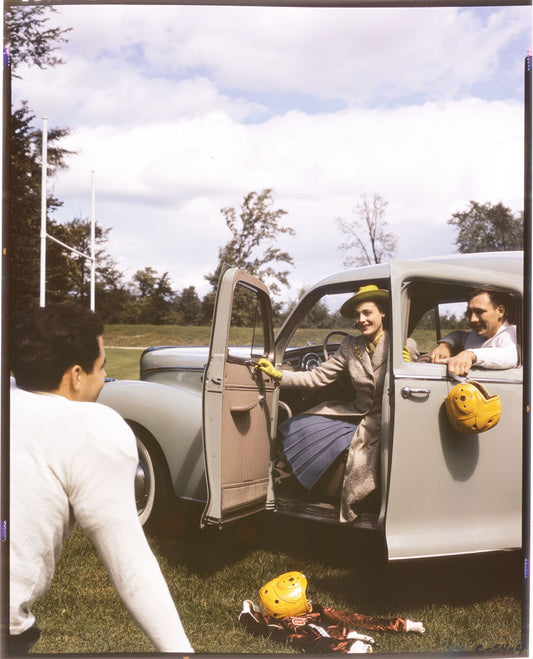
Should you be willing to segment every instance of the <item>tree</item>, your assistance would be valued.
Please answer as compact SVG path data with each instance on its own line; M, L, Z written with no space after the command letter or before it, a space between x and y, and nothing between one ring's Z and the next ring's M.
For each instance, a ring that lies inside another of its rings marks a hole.
M252 275L271 280L270 287L273 293L279 293L280 285L288 286L288 270L275 270L273 263L293 264L293 259L289 254L270 244L279 238L279 234L296 235L292 228L279 225L280 219L288 212L282 209L273 210L272 189L264 189L261 193L251 192L244 197L239 216L233 206L220 209L233 236L231 240L219 251L219 265L214 273L205 277L215 289L223 263L244 269Z
M59 42L68 42L64 35L72 29L51 28L47 27L49 17L45 14L57 12L55 8L41 5L34 6L8 7L4 13L4 41L7 45L9 50L12 71L16 70L20 64L34 65L40 68L47 68L64 62L54 54L59 48Z
M28 108L27 103L23 102L21 107L12 113L10 124L11 142L10 165L10 182L8 200L9 231L10 311L14 311L12 306L28 308L37 305L39 301L41 200L41 132L32 127L34 116ZM50 145L49 153L48 172L51 177L60 169L65 167L65 157L70 153L57 146L57 142L68 133L65 129L54 129L49 132L48 140ZM57 273L62 258L62 248L55 244L48 244L47 249L47 279L53 273ZM62 205L60 201L48 194L47 205L48 214L47 223L47 231L52 234L57 225L50 215Z
M12 110L8 129L10 138L9 156L10 160L6 219L10 286L9 291L9 310L10 316L16 308L29 308L38 304L39 296L40 256L41 156L42 134L31 126L35 118L28 107L27 102L23 101L20 108ZM44 68L58 64L62 61L55 54L59 42L67 40L63 36L68 30L47 27L46 13L56 11L42 6L9 7L4 14L4 40L10 52L10 63L12 73L23 63ZM65 160L69 152L59 146L59 142L69 131L63 128L53 128L48 133L48 175L52 176L60 169L66 167ZM47 246L47 278L53 273L57 275L56 267L58 260L62 260L62 250L57 244ZM47 230L52 233L55 223L50 216L62 203L48 194L47 207L48 211Z
M470 200L470 206L466 211L454 213L447 223L456 227L457 232L455 243L458 253L469 253L514 250L522 250L524 243L524 220L523 213L519 216L513 216L512 211L500 203L493 205L489 203L482 204Z
M171 285L168 271L161 276L151 267L146 267L142 270L138 270L133 277L134 285L136 289L136 299L133 316L128 322L147 323L158 325L177 322L176 307L176 294Z
M302 320L299 326L302 328L331 328L331 314L327 306L323 300L318 300L308 312ZM283 321L294 311L299 301L306 292L306 288L301 288L296 299L289 301L285 306L283 313L281 317Z
M180 324L185 325L194 325L201 324L202 320L202 304L196 291L195 286L189 286L181 291L178 297L176 306L178 311L180 314Z
M385 219L385 210L388 203L378 194L374 194L369 202L365 194L362 200L353 211L355 217L351 222L342 218L337 218L336 222L340 229L347 237L346 242L340 244L339 248L347 253L342 264L346 267L359 266L381 263L393 256L396 250L397 238L391 233L387 231L387 223Z
M90 289L91 261L80 254L91 255L91 227L88 219L76 218L70 222L54 225L51 235L65 244L77 250L78 253L64 249L62 263L58 264L55 271L49 275L47 283L50 298L56 300L73 299L85 305L89 304ZM95 291L96 305L99 312L106 322L111 322L110 318L119 319L121 310L128 300L127 290L122 281L122 274L104 247L108 240L110 228L103 229L96 221L95 226Z
M142 270L139 270L134 274L133 279L134 285L136 286L138 295L141 298L147 298L153 295L156 287L157 273L152 267L146 267Z
M272 189L264 189L261 193L251 192L245 196L239 213L232 207L221 208L221 212L232 235L232 239L223 247L219 249L219 262L215 271L206 277L213 289L204 299L204 317L212 314L215 292L223 265L238 267L265 281L274 295L280 292L280 286L288 286L288 269L277 269L278 264L293 265L293 260L289 253L274 245L282 234L294 236L295 232L292 228L279 225L282 217L287 214L286 210L273 208Z

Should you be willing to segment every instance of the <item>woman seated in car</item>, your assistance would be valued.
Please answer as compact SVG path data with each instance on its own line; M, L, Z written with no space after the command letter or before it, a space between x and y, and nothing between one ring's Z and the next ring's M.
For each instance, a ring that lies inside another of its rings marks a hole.
M374 285L364 286L341 306L340 314L353 320L361 336L345 336L337 352L312 371L277 370L266 358L259 361L259 367L279 382L282 388L308 390L326 386L347 375L354 391L354 398L349 401L329 401L316 406L281 423L278 429L284 455L298 481L309 491L342 452L348 452L341 498L340 521L351 522L365 509L365 501L377 488L382 397L389 349L389 335L387 329L388 298L389 292ZM409 340L403 357L413 359L417 357L415 341Z

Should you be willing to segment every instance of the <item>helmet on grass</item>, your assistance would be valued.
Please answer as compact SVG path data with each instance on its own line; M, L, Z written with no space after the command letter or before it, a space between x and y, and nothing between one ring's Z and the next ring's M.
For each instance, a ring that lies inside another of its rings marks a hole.
M445 400L445 405L448 417L452 426L461 433L481 433L495 426L501 417L502 409L500 399L497 395L491 396L481 384L475 381L470 381L456 385L452 388Z
M312 608L306 597L307 579L301 572L294 571L280 575L263 586L259 591L260 606L263 614L276 618L301 615L311 612Z

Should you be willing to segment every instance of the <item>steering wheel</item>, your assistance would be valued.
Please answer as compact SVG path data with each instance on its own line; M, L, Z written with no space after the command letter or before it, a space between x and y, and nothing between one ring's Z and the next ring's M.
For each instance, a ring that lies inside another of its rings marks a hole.
M336 334L344 336L348 336L349 334L350 333L340 330L334 330L329 332L328 332L324 338L323 343L323 352L324 358L326 361L329 357L329 355L327 345L330 338L332 336Z

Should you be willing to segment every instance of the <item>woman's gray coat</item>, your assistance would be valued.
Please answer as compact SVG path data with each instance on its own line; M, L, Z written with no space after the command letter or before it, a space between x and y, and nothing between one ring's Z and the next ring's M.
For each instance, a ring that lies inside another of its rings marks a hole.
M354 390L354 398L351 402L329 401L312 408L304 413L332 416L348 416L354 418L359 424L354 434L349 448L341 499L340 522L350 522L356 519L360 511L360 503L377 487L381 429L381 414L383 387L386 372L389 349L389 336L385 330L372 356L367 353L364 336L348 336L344 338L336 353L314 370L304 372L282 371L281 388L313 389L331 384L343 373L348 373Z

